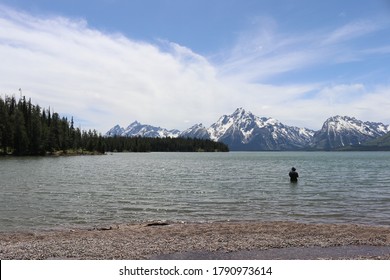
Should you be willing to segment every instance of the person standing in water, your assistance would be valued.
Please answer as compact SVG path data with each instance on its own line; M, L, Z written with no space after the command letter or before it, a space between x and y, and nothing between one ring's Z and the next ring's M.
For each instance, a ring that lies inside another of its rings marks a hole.
M298 176L299 178L298 172L297 172L295 167L292 167L291 171L289 172L290 182L297 182L298 180Z

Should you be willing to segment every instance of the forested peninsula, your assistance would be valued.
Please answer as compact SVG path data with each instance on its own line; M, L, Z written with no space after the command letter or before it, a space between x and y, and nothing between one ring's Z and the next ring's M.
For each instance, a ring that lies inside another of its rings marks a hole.
M69 120L65 117L61 117L58 113L42 108L38 105L32 104L31 99L26 100L24 96L17 101L15 96L5 96L4 98L0 97L0 155L28 156L92 154L103 154L107 152L197 152L201 151L208 152L212 152L216 151L225 152L229 150L225 144L208 140L184 138L158 138L136 137L104 137L95 130L82 130L74 125L73 117Z

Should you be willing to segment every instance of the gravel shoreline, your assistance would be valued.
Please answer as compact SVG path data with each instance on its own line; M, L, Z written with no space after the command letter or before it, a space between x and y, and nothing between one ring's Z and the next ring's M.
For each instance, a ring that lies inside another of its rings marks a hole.
M390 254L385 253L368 255L360 254L365 247L375 249L374 245L387 250L390 245L390 227L356 225L352 224L309 224L290 222L213 222L215 223L132 224L114 225L109 227L88 230L84 229L60 230L34 232L0 233L0 259L99 259L103 260L110 259L155 259L159 256L200 252L211 257L217 253L223 258L223 254L246 252L256 252L279 248L296 248L300 249L309 248L321 251L321 248L360 246L360 251L347 257L339 256L334 257L323 250L325 255L312 258L339 259L383 259L390 260Z

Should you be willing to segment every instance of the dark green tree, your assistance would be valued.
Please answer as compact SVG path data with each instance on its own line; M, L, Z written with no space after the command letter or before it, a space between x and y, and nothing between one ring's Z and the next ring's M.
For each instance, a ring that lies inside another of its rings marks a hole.
M28 154L29 141L27 135L24 118L22 113L18 110L15 112L14 119L15 119L14 124L14 145L13 149L15 155L23 155Z

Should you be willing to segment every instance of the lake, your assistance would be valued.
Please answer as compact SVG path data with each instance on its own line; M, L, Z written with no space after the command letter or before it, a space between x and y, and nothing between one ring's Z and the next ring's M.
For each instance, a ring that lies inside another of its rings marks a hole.
M118 153L101 156L46 157L0 157L0 231L16 231L79 227L103 226L118 223L128 223L154 221L191 222L235 221L292 221L312 223L351 223L390 226L390 152L231 152L227 153ZM292 166L296 167L300 175L298 184L289 183L288 173Z

